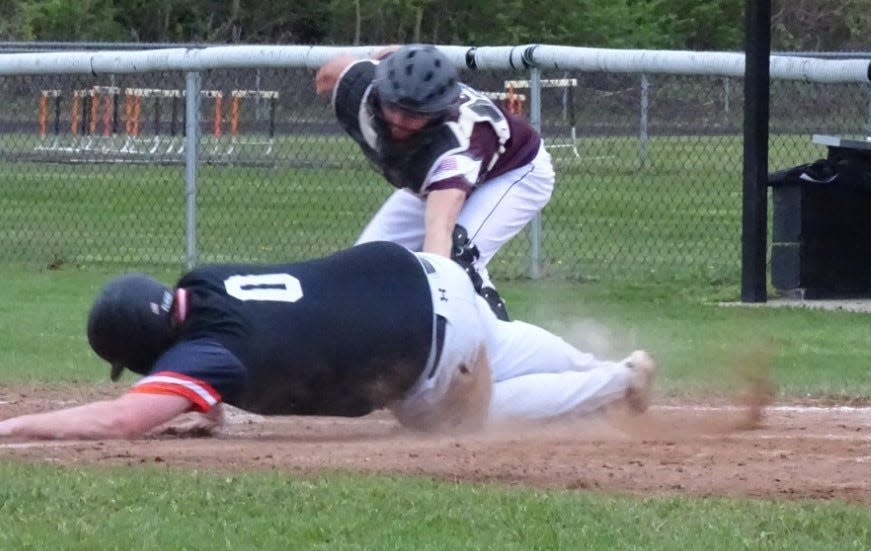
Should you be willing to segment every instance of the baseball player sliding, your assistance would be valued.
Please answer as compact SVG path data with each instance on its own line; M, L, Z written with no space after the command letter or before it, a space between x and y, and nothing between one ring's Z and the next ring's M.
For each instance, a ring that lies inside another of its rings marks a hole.
M479 273L478 290L501 319L508 320L506 308L489 278L486 265L503 244L510 240L547 204L551 196L555 177L550 157L538 133L523 118L504 111L482 93L458 81L457 70L435 46L414 44L386 53L380 60L338 56L321 67L316 76L316 90L322 94L331 93L337 119L378 171L398 190L391 195L365 228L356 243L380 240L394 241L412 250L451 256L452 251L471 250L471 268ZM455 246L457 232L468 241Z
M402 424L418 430L469 430L517 420L539 420L589 412L622 400L638 413L647 409L656 366L647 354L639 350L620 362L603 361L575 349L559 337L528 323L499 321L458 264L437 254L413 253L394 243L374 242L308 261L279 265L207 265L188 272L171 289L145 275L127 274L110 281L99 294L88 316L87 336L94 352L111 364L111 377L116 380L125 368L143 376L118 398L67 409L0 420L0 436L71 439L139 436L186 412L199 411L218 424L222 402L258 414L361 416L381 407L391 410Z

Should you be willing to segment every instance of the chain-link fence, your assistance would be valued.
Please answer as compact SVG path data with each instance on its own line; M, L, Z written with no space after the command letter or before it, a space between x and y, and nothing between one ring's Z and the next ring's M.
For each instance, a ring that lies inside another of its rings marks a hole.
M392 189L367 163L355 144L339 129L326 99L315 95L312 69L214 69L200 74L197 164L194 189L186 172L186 74L179 72L91 75L0 76L0 259L56 264L184 265L192 244L199 261L280 261L327 253L350 245ZM556 166L556 192L541 217L539 270L545 277L672 279L705 282L738 282L740 270L743 86L740 78L542 71L540 126ZM865 135L868 130L869 91L866 85L774 80L771 89L770 165L773 170L825 157L825 150L811 141L811 134ZM527 72L463 71L464 81L530 117L531 92ZM531 236L524 232L502 249L489 265L494 278L523 277L531 272ZM188 205L195 204L196 219L191 220Z

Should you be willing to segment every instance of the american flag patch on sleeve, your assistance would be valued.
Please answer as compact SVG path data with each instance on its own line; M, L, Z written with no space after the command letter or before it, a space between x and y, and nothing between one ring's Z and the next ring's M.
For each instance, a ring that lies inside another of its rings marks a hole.
M469 157L464 155L449 155L440 160L430 179L431 182L435 182L449 178L459 176L465 179L471 185L477 180L479 172L481 168L481 161Z

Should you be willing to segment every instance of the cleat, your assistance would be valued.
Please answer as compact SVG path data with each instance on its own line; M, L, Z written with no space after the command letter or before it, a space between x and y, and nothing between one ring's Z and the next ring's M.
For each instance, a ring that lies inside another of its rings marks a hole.
M626 401L631 411L637 414L644 413L649 407L652 396L653 384L657 367L655 362L645 350L638 350L629 355L624 363L632 372L626 394Z

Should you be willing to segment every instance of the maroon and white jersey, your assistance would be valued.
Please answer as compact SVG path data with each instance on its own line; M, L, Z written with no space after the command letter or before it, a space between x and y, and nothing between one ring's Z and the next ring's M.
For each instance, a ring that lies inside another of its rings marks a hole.
M457 108L445 118L422 130L406 141L396 142L390 139L389 129L381 116L380 103L372 83L378 61L362 60L350 65L341 75L333 94L333 104L339 123L360 146L366 156L391 184L398 188L406 188L420 195L441 189L455 188L470 193L481 183L529 163L540 149L541 137L523 118L505 112L485 95L464 84Z

